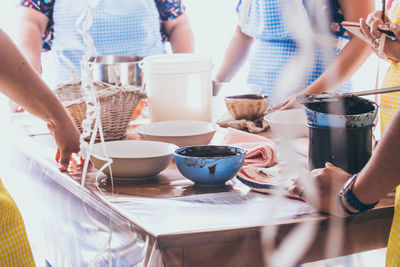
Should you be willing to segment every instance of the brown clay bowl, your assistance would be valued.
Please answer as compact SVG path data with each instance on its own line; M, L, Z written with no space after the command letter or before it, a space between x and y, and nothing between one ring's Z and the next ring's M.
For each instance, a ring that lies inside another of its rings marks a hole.
M264 94L245 94L241 95L226 96L224 100L227 108L229 112L233 118L239 120L239 119L254 120L262 116L267 108L269 101L268 95Z

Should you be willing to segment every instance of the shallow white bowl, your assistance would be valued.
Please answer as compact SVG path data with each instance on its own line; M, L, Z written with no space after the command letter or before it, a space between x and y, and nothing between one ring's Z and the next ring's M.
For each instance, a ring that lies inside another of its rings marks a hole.
M165 169L170 164L174 152L178 147L175 145L168 143L152 141L144 141L125 140L121 141L112 141L104 143L108 156L114 161L111 165L112 175L117 178L124 179L151 177L155 176ZM91 161L95 168L99 169L107 162L105 158L106 153L104 151L101 143L98 143L93 146L93 151L91 157ZM110 170L108 167L103 170L104 174L110 175Z
M136 128L137 132L146 140L160 141L175 144L181 147L187 146L200 145L205 145L209 144L215 133L218 128L218 125L214 123L203 121L178 120L174 121L167 121L155 122L148 124L142 125Z
M272 133L280 137L288 139L296 138L301 137L306 137L308 132L306 125L306 118L305 114L304 109L293 109L273 112L263 117L269 123Z

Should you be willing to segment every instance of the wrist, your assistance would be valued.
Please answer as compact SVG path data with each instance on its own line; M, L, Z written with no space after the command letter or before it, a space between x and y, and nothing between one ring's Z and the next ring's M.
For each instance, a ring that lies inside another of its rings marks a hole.
M54 109L53 111L46 119L47 125L53 129L56 129L62 127L62 128L75 127L73 120L66 109L61 105Z
M363 212L365 212L375 207L375 205L379 202L376 202L371 204L367 204L363 203L354 195L353 190L354 185L359 174L355 174L349 178L343 186L338 193L337 197L338 199L337 200L340 205L340 206L344 212L348 215L352 215L353 216Z

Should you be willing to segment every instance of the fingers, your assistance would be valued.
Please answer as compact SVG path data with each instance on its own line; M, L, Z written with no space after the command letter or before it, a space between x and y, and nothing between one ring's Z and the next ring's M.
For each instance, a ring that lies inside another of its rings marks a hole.
M67 171L69 163L69 161L68 159L67 163L65 159L62 159L60 150L58 147L56 154L55 159L58 163L59 161L59 169L62 173L63 172ZM61 157L61 161L60 159Z
M326 168L330 167L334 167L334 165L332 163L328 162L326 162L325 165L325 167L328 167Z
M288 193L294 196L298 196L300 197L312 206L319 210L333 214L337 214L336 205L337 193L345 182L351 175L339 168L328 162L325 164L325 168L315 169L309 172L309 174L298 178L289 189Z
M391 31L393 31L394 35L395 33L396 38L400 40L400 29L399 25L395 24L396 23L391 23L389 26Z
M295 183L289 188L288 192L290 195L297 196L301 198L303 197L304 193L304 187Z
M379 39L381 37L382 33L382 32L378 30L378 27L380 27L384 26L383 22L379 19L380 20L375 20L371 22L370 26L370 30L371 34L372 35L374 39Z
M366 19L360 19L360 28L365 37L369 39L372 43L374 40L374 39L371 34L370 31L370 29L368 25L365 20Z
M383 24L383 22L381 18L382 18L382 11L376 11L371 13L367 16L367 17L366 21L367 25L371 25L372 22L378 20Z
M364 19L360 19L360 29L361 31L364 35L370 42L373 48L376 49L378 48L380 39L382 32L378 30L378 28L384 26L384 24L381 18L381 12L376 12L369 14L366 20Z
M290 99L288 99L286 100L276 104L273 106L272 107L273 110L279 110L286 109L285 107L287 106L290 101Z
M69 164L71 159L72 151L67 150L63 149L64 150L57 150L60 151L60 157L59 164L60 162L59 170L63 172L67 171Z
M60 159L60 149L57 149L57 150L56 154L55 159L58 163Z

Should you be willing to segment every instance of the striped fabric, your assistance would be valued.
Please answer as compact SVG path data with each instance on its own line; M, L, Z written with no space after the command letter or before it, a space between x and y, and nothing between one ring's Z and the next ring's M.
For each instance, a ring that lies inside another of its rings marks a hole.
M0 266L4 267L31 266L35 266L35 265L31 251L27 237L23 220L15 203L0 181Z
M390 120L396 111L400 106L400 95L399 91L394 93L386 94L382 94L380 97L380 115L381 129L382 133L386 128L390 121ZM386 73L383 81L382 88L396 86L400 85L400 62L391 61L390 67ZM393 6L394 10L390 10L390 17L391 21L397 24L400 24L400 2L396 1Z
M302 74L300 82L296 82L294 87L288 88L283 88L287 92L277 92L283 89L279 88L279 80L290 78L284 75L285 71L291 64L297 64L296 59L300 50L283 14L283 9L282 4L288 2L290 6L296 2L301 5L301 1L297 0L242 0L239 5L238 9L240 25L243 32L248 35L255 38L249 56L249 73L247 81L250 84L256 84L261 87L263 93L269 94L270 98L270 106L281 101L288 96L305 89L309 85L318 78L339 52L339 49L333 46L322 46L315 40L312 54L314 58L309 59L308 68L303 67L298 69ZM347 82L341 89L341 91L347 91L351 90L351 82Z
M100 0L98 5L94 11L94 18L93 23L88 32L93 39L98 55L121 54L143 56L165 53L164 45L160 31L159 14L157 7L154 1L144 0L125 0L116 2L108 0ZM54 53L53 59L57 60L51 64L56 64L57 83L65 82L71 79L73 70L77 73L79 78L80 62L85 47L81 37L77 30L75 25L78 18L85 8L84 1L78 0L57 0L54 5L53 15L54 25L54 37L52 50L47 53Z

